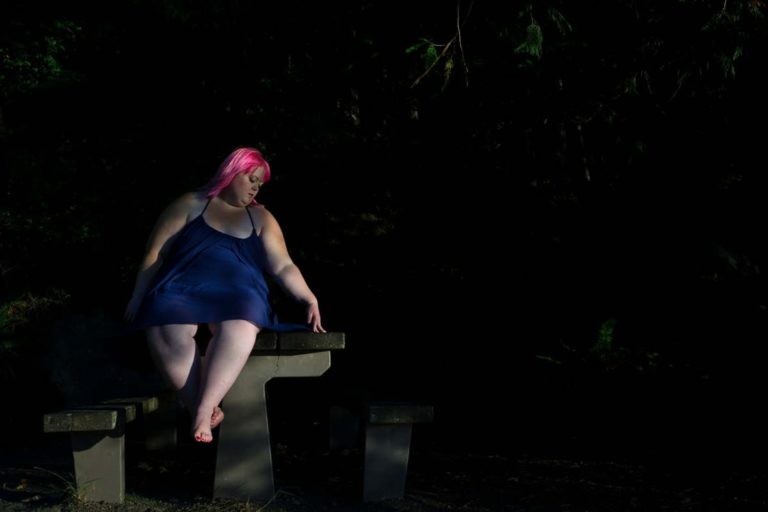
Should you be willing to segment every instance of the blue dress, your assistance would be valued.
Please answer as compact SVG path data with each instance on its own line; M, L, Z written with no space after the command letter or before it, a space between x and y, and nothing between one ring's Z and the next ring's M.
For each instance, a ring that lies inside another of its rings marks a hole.
M262 269L266 268L266 254L250 213L246 207L253 229L249 238L239 238L219 231L209 226L202 216L210 201L202 213L183 227L172 244L168 255L149 287L133 323L134 328L141 329L157 325L215 323L226 320L241 319L249 321L263 329L284 331L289 330L308 330L308 324L280 324L270 305L268 286Z

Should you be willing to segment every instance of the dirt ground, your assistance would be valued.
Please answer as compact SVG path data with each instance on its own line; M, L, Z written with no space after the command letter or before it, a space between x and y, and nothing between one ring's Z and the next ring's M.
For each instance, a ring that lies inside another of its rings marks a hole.
M480 512L491 511L661 511L768 511L768 470L741 469L718 463L698 472L695 467L670 464L651 464L565 455L468 449L439 436L426 425L414 433L405 499L370 503L361 503L362 458L358 450L334 452L324 449L316 436L273 436L276 494L269 503L229 502L211 499L215 446L202 446L182 441L176 449L162 453L148 453L130 442L127 447L126 503L120 506L79 502L77 498L66 435L31 436L20 443L9 443L0 457L0 509L4 512L126 511L131 512L187 511L191 512L242 511L299 512L340 511L390 511L413 512L454 511Z

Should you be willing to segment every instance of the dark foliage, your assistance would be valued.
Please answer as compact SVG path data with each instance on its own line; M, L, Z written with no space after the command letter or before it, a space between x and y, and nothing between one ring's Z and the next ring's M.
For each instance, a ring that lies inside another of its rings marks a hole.
M481 427L504 438L509 430L572 438L616 436L630 429L675 442L718 417L740 426L752 421L749 405L766 383L761 365L766 331L765 250L760 220L766 217L764 158L766 27L763 1L541 2L533 3L445 2L182 2L175 0L92 2L4 2L0 10L0 160L3 170L0 209L0 299L5 306L26 297L46 304L45 318L11 328L4 317L1 363L13 355L35 362L58 335L54 326L84 317L119 321L151 223L172 198L205 182L223 156L239 144L262 147L276 173L261 199L281 220L292 253L320 298L327 328L348 332L349 347L334 363L333 385L369 387L379 394L427 396L460 422L466 408L489 419ZM498 419L507 403L534 419L515 425ZM286 297L276 296L277 307L288 316L296 314ZM3 374L5 386L19 378ZM61 398L47 394L46 405Z

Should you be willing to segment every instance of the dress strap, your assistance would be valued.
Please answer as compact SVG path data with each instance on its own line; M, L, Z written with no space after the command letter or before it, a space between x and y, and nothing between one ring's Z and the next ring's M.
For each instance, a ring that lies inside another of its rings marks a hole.
M246 206L245 208L251 222L254 232L256 231L256 227L253 220L252 216L248 207Z
M200 214L201 217L202 215L206 210L211 201L212 198L208 198L208 200L204 208Z

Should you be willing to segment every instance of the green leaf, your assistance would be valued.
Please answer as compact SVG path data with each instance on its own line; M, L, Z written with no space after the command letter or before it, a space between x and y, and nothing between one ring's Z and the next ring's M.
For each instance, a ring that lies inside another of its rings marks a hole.
M526 32L526 39L514 49L515 53L521 53L540 58L543 50L543 35L540 25L533 19L528 26Z

